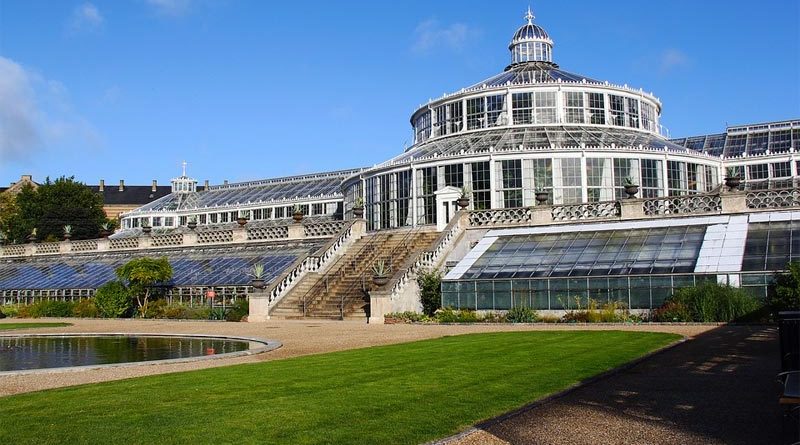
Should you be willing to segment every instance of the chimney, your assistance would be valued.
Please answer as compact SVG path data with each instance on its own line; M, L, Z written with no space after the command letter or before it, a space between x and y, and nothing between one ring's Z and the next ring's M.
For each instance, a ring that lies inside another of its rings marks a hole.
M23 181L27 180L28 181L32 181L32 175L21 175L21 180Z
M227 179L223 181L223 185L228 185L228 181Z
M98 189L100 192L104 192L104 180L102 179L99 180L99 185Z
M124 191L124 180L121 179L119 182L119 191L122 192Z
M207 178L204 182L204 190L208 190L210 186L209 184L209 180Z
M157 180L152 180L152 185L151 190L152 192L156 192L157 190Z

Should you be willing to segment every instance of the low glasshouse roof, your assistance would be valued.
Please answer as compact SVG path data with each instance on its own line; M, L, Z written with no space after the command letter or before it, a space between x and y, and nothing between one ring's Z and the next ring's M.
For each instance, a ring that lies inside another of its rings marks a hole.
M319 248L319 244L309 243L295 245L206 248L171 250L158 253L168 259L173 269L173 277L168 284L175 286L189 286L193 285L212 286L247 285L252 278L247 274L253 264L263 264L265 269L264 279L268 282L272 280L301 255L305 255ZM143 256L147 253L109 253L66 256L55 256L32 259L2 261L0 269L0 290L31 289L85 289L96 288L116 278L114 270L134 258Z
M242 205L285 200L296 200L313 197L327 197L338 198L342 197L340 185L344 178L361 172L361 168L334 172L279 178L213 186L205 190L188 193L173 193L136 210L141 212L152 211L164 211L189 210L232 205Z
M714 156L739 157L744 155L755 156L767 153L780 153L789 152L792 146L800 148L800 121L781 121L738 127L729 127L726 133L703 135L683 138L671 139L671 142L684 146L694 151L701 152Z
M501 128L492 130L460 134L449 137L435 139L415 146L404 154L388 162L391 163L405 162L410 160L430 157L494 151L511 151L534 148L587 147L630 147L654 150L667 150L688 153L687 148L664 139L645 133L612 128L583 126L554 126Z

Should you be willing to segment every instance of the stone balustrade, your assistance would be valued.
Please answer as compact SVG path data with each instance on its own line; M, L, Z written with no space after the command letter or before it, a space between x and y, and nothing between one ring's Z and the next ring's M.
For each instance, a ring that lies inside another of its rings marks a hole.
M136 237L91 239L87 240L52 242L0 246L0 257L20 257L53 255L69 253L84 253L114 251L129 251L191 246L210 246L284 240L320 239L334 237L349 223L345 221L325 221L306 224L290 224L277 226L255 227L242 226L210 230L203 230L148 234L142 234Z
M796 208L800 209L800 189L788 189L786 190L763 190L743 192L738 191L712 194L698 194L664 197L563 205L540 205L532 207L470 211L468 216L469 228L519 227L594 221L625 220L721 214L745 213L779 209Z

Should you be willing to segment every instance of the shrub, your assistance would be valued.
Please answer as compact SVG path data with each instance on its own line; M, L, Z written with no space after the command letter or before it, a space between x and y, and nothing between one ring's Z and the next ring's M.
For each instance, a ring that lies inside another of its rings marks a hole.
M157 299L150 301L144 305L137 308L136 315L142 318L165 318L164 312L166 307L168 306L168 302L164 299Z
M94 318L98 317L99 311L94 302L93 299L83 299L74 304L72 311L72 316L76 317L89 318Z
M436 311L435 316L435 320L442 323L474 323L480 321L477 315L474 311L464 310L454 310L450 308L446 308Z
M420 322L427 322L431 321L430 317L424 314L419 313L410 311L393 313L385 315L385 318L399 322L409 323Z
M506 314L495 312L486 312L481 318L480 316L480 321L486 323L504 323L508 322Z
M767 302L774 313L790 310L800 310L800 262L790 262L787 266L787 272L776 275L774 284L769 294Z
M692 321L691 313L687 307L682 303L668 300L660 307L654 310L651 317L653 321L662 322L688 322Z
M598 323L596 322L615 323L633 321L641 321L641 317L635 317L631 316L626 304L617 300L600 304L595 299L589 298L584 309L582 305L580 297L575 297L576 310L572 310L566 313L562 318L562 322Z
M114 318L129 316L133 305L129 292L125 285L118 281L113 281L105 284L97 289L94 298L94 302L101 316L105 317Z
M512 323L532 323L537 322L539 318L538 313L534 310L530 308L526 307L517 307L508 311L505 317L505 321Z
M243 318L248 316L249 312L249 300L245 296L241 296L237 298L231 310L227 313L225 317L226 321L236 322L240 322Z
M432 317L437 310L441 308L441 274L438 270L422 271L416 279L420 289L420 298L424 314Z
M540 315L539 318L539 322L546 323L558 323L562 320L561 317L554 315L548 314L544 314L546 315Z
M0 307L0 319L2 319L6 318L6 316L4 312L3 313L3 309L4 308Z
M46 300L41 300L30 305L20 307L17 316L21 318L59 317L71 317L74 303L68 301Z
M1 307L3 313L6 317L13 318L18 316L19 308L22 306L18 305L6 305Z
M678 289L673 296L668 299L665 304L672 302L682 304L688 311L692 322L727 322L737 320L760 309L761 305L758 301L744 290L726 285L721 285L715 282L704 282L695 286Z

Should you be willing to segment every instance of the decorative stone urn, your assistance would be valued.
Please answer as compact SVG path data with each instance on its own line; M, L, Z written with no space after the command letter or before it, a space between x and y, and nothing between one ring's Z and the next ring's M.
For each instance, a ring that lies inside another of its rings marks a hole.
M461 210L462 210L466 209L469 204L470 201L468 197L464 196L463 196L456 200L457 204Z
M545 205L549 197L549 192L547 191L541 190L543 191L536 191L535 194L535 198L538 206L539 205Z
M637 185L624 185L624 190L627 195L628 199L632 199L635 198L639 190L639 186Z
M733 191L737 189L738 189L741 183L741 178L738 176L727 176L725 179L725 185L728 187L729 191Z

